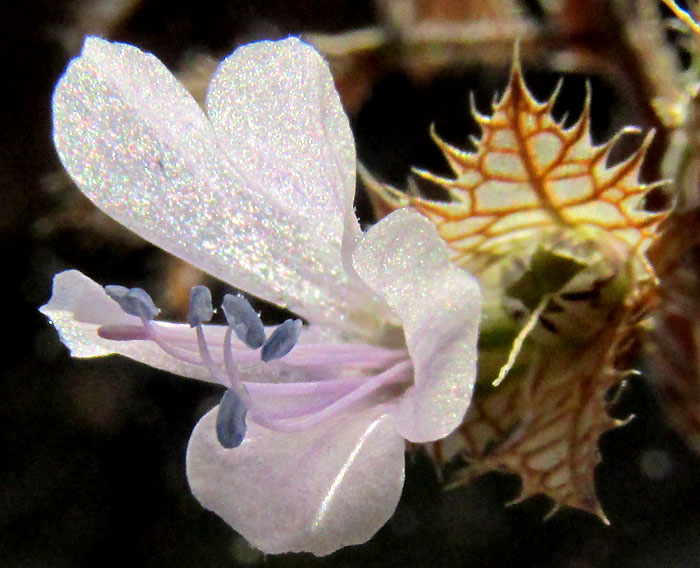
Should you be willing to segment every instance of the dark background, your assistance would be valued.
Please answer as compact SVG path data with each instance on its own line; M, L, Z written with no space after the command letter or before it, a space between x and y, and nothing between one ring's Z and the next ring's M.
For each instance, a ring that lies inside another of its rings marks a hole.
M0 567L145 566L502 566L605 567L700 566L700 462L667 427L643 381L635 381L625 394L619 412L638 415L627 425L605 435L601 443L603 461L596 472L599 495L612 527L582 512L565 510L543 523L548 503L541 497L508 508L505 504L519 493L517 478L491 474L464 488L445 493L440 489L427 459L420 454L409 457L405 493L395 516L371 542L319 559L300 554L266 558L249 548L216 516L202 509L189 493L184 473L185 448L191 428L221 394L213 387L167 375L116 357L102 360L72 360L37 308L49 299L52 274L74 266L101 282L145 286L176 315L181 307L169 292L182 269L163 253L124 232L93 210L62 175L50 138L50 95L70 56L77 54L84 31L105 29L93 16L99 4L28 0L3 4L0 71L3 76L0 141L0 261L4 332L0 350ZM444 172L444 165L426 133L431 121L450 142L462 144L474 129L465 106L468 90L476 90L479 107L485 111L495 89L503 87L508 69L475 65L436 73L418 86L398 68L387 67L372 80L371 96L352 117L360 158L382 178L402 186L410 164ZM108 29L110 38L130 42L157 54L170 68L179 69L192 53L203 52L219 58L246 40L310 31L336 32L376 22L374 6L369 1L170 1L145 0ZM627 123L649 126L643 115L621 100L615 86L593 76L593 133L600 139ZM569 77L556 112L577 114L582 105L584 76ZM543 98L553 87L557 74L525 70L534 92ZM362 220L370 221L365 197L357 197ZM533 18L541 16L532 1L528 7Z

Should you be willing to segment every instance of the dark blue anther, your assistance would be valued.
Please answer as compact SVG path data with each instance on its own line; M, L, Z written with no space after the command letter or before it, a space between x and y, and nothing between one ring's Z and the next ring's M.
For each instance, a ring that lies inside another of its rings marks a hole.
M224 394L221 400L218 411L216 421L216 430L217 438L222 447L228 449L232 449L240 446L244 438L247 429L245 419L246 419L247 409L241 398L237 395L233 389L228 389Z
M209 322L213 315L214 311L212 305L212 299L210 290L205 286L200 285L192 287L190 294L189 310L187 320L190 326L194 328L202 323Z
M250 349L256 349L263 345L265 341L265 333L263 325L258 315L245 298L228 294L223 297L222 308L229 324L233 329L237 337L247 345Z
M152 320L160 313L160 309L156 307L153 301L147 292L140 288L128 288L117 285L109 285L104 288L108 296L118 303L122 310L128 314L148 320Z
M296 320L288 319L278 326L270 336L263 346L261 352L261 358L265 363L283 357L290 352L297 343L302 325L302 321L298 319Z

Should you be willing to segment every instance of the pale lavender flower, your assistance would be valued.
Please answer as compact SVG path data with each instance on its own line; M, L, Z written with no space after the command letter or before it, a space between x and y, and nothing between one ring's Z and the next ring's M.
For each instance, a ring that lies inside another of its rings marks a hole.
M291 320L276 330L262 328L244 302L226 297L224 307L230 326L204 325L213 311L207 290L193 289L188 325L154 321L158 311L145 292L101 286L75 270L55 276L53 297L43 308L76 358L118 353L180 375L223 384L227 389L220 406L206 414L194 429L187 452L187 474L194 496L264 552L310 551L319 555L368 540L393 514L403 486L405 441L424 443L444 437L458 426L472 397L481 296L474 278L449 264L446 246L430 222L409 210L393 213L363 234L354 215L355 156L352 136L325 61L310 47L295 39L244 45L223 62L212 80L205 113L157 59L131 46L90 38L57 86L53 102L55 143L63 164L84 193L101 209L146 239L233 286L297 313L309 323Z

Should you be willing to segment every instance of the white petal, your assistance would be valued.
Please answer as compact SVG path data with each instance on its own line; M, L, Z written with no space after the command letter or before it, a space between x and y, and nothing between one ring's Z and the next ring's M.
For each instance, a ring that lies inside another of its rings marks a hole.
M150 341L114 341L101 338L97 333L98 328L104 325L140 325L139 319L123 312L116 303L105 294L104 288L75 269L57 274L54 278L53 291L50 301L39 310L46 315L58 331L62 341L71 352L72 356L82 358L103 356L117 353L154 367L184 376L213 382L205 369L199 366L185 363L168 355Z
M275 204L307 219L310 232L315 232L321 240L332 240L339 248L343 231L343 219L347 212L357 227L353 209L356 158L353 137L327 64L313 48L293 37L279 42L265 41L243 46L222 62L212 80L207 99L207 111L223 145L238 169L257 182L261 191Z
M397 435L390 415L380 415L374 410L346 417L343 422L329 422L316 429L292 434L279 434L250 423L243 443L238 449L226 450L218 443L215 432L216 407L202 418L192 434L187 452L187 474L193 494L205 507L214 511L255 546L266 553L281 553L291 551L309 551L319 555L329 554L341 547L366 542L392 515L400 497L404 474L404 441Z
M55 275L52 297L40 310L56 328L62 340L74 357L83 358L120 354L150 366L186 377L212 382L216 382L204 366L186 363L167 354L152 341L140 340L129 341L104 339L97 334L98 327L112 325L131 325L140 326L140 320L123 312L115 302L107 296L102 286L76 270L70 270ZM246 356L244 360L236 359L240 380L254 382L301 382L322 380L328 378L328 369L304 362L313 359L303 348L293 352L285 361L261 362L258 353L244 349ZM158 326L166 332L170 342L181 346L186 341L195 349L195 332L186 324L174 324L158 321ZM225 326L205 326L205 335L215 358L223 366L222 348ZM305 326L299 341L300 346L321 340L335 342L339 339L328 329ZM237 346L242 348L242 344L234 339ZM301 361L295 361L301 355Z
M361 278L395 310L403 325L407 346L414 365L414 386L407 391L398 407L396 415L398 431L410 442L425 442L444 437L459 425L471 399L476 376L477 343L481 306L480 291L476 280L466 272L450 264L446 245L430 221L410 210L399 210L386 217L370 229L356 251L354 259L356 269Z
M341 266L338 237L321 239L316 230L310 230L308 218L287 209L249 185L247 173L239 171L219 144L213 127L189 94L156 58L131 46L91 38L86 41L81 58L74 59L53 94L54 140L63 164L84 193L104 211L146 239L215 276L253 294L286 307L315 321L330 321L343 326L342 316L356 303Z

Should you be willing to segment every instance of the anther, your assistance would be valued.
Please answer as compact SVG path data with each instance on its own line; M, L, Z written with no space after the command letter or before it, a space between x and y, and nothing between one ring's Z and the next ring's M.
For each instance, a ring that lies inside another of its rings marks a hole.
M214 311L212 305L212 299L210 290L205 286L199 285L192 288L190 294L189 312L187 318L189 325L193 328L203 323L211 321Z
M247 412L247 408L241 399L233 389L227 389L222 398L219 407L216 420L216 432L219 443L226 449L232 449L240 446L245 436L247 427L245 421Z
M119 304L120 308L126 313L149 321L154 319L160 313L160 309L156 307L153 301L147 292L140 288L128 288L117 285L109 285L104 288L108 296Z
M263 345L265 341L265 333L263 325L258 315L246 299L240 296L236 296L228 294L223 297L222 308L229 325L232 327L237 337L247 345L250 349L256 349Z
M261 358L265 363L283 357L290 352L297 343L302 325L302 321L298 319L294 320L288 319L278 326L263 345L261 352Z

